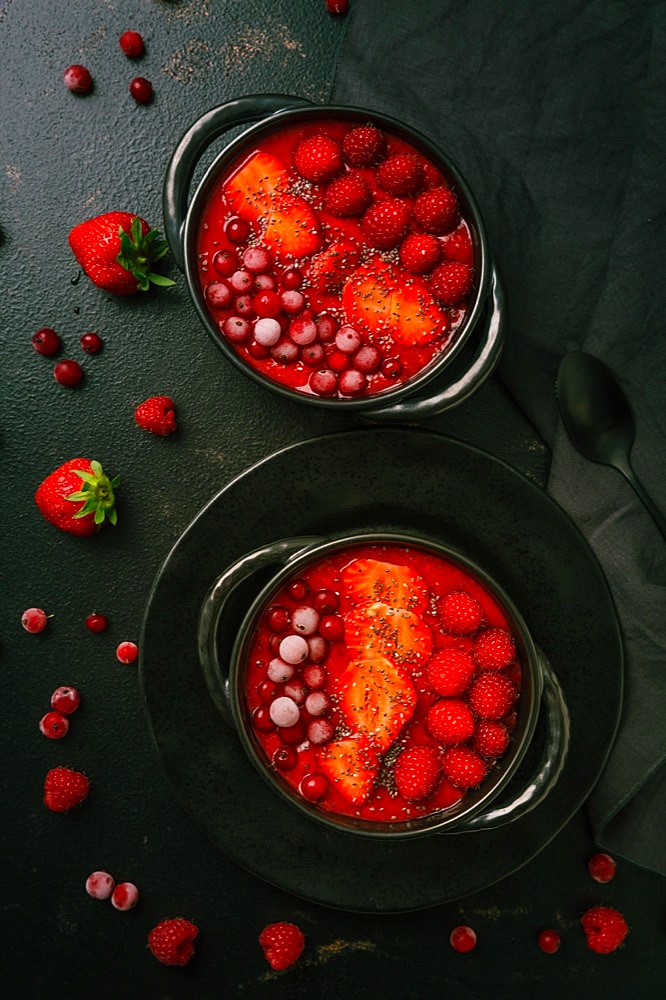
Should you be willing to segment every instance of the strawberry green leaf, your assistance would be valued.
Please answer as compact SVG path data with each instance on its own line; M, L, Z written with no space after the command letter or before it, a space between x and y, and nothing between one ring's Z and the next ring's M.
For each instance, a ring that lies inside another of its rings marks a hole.
M90 466L91 471L74 470L78 477L84 480L82 489L69 494L66 499L72 502L84 502L73 518L78 519L92 515L95 525L101 525L106 521L115 525L117 521L114 490L120 482L119 476L111 480L104 472L100 463L96 461L91 461Z
M142 231L142 222L139 216L135 216L132 221L129 235L123 228L119 226L118 234L120 242L120 250L116 258L117 263L135 277L137 281L137 286L140 291L147 291L151 283L161 287L169 287L175 284L174 280L155 274L152 270L152 264L163 257L166 253L168 248L166 241L162 240L157 230L150 230L144 235Z

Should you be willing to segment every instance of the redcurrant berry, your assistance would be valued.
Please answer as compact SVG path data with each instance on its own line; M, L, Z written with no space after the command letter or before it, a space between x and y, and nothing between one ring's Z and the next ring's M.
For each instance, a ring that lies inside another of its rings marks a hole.
M32 336L32 344L35 350L39 353L46 356L51 356L57 354L61 346L61 341L59 336L56 331L50 328L41 328Z
M153 99L153 88L150 81L143 77L136 77L131 80L129 89L130 94L137 103L142 104L147 104Z
M124 54L130 58L138 58L143 54L145 48L143 38L137 31L131 30L127 30L119 37L119 45Z

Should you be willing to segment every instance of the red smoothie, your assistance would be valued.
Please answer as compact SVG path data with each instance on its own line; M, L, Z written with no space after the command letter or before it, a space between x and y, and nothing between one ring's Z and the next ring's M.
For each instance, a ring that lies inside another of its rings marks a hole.
M281 587L263 614L251 638L244 677L245 705L260 756L273 774L322 811L383 823L425 817L461 800L468 791L481 785L510 744L520 689L521 667L506 613L486 586L460 565L424 549L391 544L350 546L309 566Z
M296 392L335 399L375 395L406 382L451 348L464 324L475 286L473 235L450 182L423 153L392 132L344 120L331 119L288 127L263 137L216 181L204 210L198 236L198 276L205 305L220 337L253 369Z

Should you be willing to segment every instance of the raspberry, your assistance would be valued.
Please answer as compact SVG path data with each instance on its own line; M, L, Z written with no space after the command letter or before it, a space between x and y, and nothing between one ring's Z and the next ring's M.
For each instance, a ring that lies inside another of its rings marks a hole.
M392 155L377 168L377 182L381 188L396 196L404 196L413 195L421 186L423 182L423 167L415 155L407 153Z
M84 774L66 767L57 767L48 771L44 782L43 801L45 806L54 812L66 812L83 802L87 798L90 787L90 782Z
M339 171L342 164L342 154L340 144L335 140L324 135L315 135L302 140L298 145L294 153L294 163L299 174L305 179L314 183L320 183L330 181Z
M436 652L428 663L426 677L427 682L434 692L445 697L450 697L462 694L466 691L472 680L475 670L475 665L470 654L455 647L447 647Z
M458 202L453 192L448 188L441 186L423 192L417 197L414 206L414 218L426 232L441 235L450 231L457 225L460 217Z
M455 787L462 790L474 788L481 784L486 774L486 765L480 756L472 750L463 746L458 747L450 747L445 750L442 759L442 769L447 780Z
M501 722L490 720L483 720L478 723L474 734L473 745L474 750L482 756L494 758L502 756L506 751L509 741L509 733L507 727Z
M357 167L371 166L378 161L384 150L384 139L380 130L372 125L354 127L343 138L342 147L345 158L350 165Z
M612 880L615 876L617 868L616 862L610 855L603 853L597 853L589 859L587 867L593 879L599 883L604 884Z
M154 396L146 400L137 406L134 414L137 424L143 429L151 433L161 436L167 436L176 431L177 427L175 417L173 400L166 396Z
M619 947L623 942L629 930L625 919L621 913L613 908L602 906L597 906L588 910L581 918L581 924L585 933L588 947L599 954L609 954Z
M368 244L380 250L389 250L395 248L402 240L407 230L410 216L410 211L406 204L397 198L389 198L377 202L370 207L363 217L361 223L363 234Z
M473 262L473 248L471 239L468 231L463 224L451 233L440 238L439 242L440 244L442 256L447 260L460 262L472 266Z
M441 699L431 706L426 715L426 726L431 735L440 742L444 744L456 744L464 742L474 734L474 718L466 702L459 699Z
M499 628L489 628L481 632L474 641L473 655L477 665L483 669L494 670L502 670L514 660L516 652L513 638L506 630Z
M473 271L468 265L461 263L448 261L439 265L431 275L430 288L435 297L444 305L453 305L469 294L473 286Z
M420 801L428 796L434 789L438 781L441 771L441 763L439 754L433 746L415 746L401 752L396 761L394 772L395 783L400 794L409 801Z
M504 674L492 671L483 673L477 676L470 689L469 696L469 702L473 711L482 719L497 720L505 716L512 706L517 696L516 686Z
M324 206L327 211L338 217L361 216L371 200L370 189L360 174L350 173L333 179L327 189L324 199Z
M477 630L483 618L483 610L477 600L465 592L459 591L453 591L445 597L441 603L440 614L443 622L447 630L456 634L463 635L471 634Z
M183 966L194 956L194 941L198 935L198 927L182 917L166 919L157 924L148 935L148 947L155 958L164 965Z
M541 950L547 954L554 954L559 950L561 942L560 936L557 931L550 929L541 931L538 937L538 943Z
M298 926L288 922L277 922L266 926L259 935L258 941L271 968L275 970L282 970L287 968L297 961L304 949L305 943L305 936Z
M421 274L430 272L440 260L440 248L439 243L435 237L426 233L420 234L412 233L406 237L400 246L399 254L401 263L405 269L411 272Z

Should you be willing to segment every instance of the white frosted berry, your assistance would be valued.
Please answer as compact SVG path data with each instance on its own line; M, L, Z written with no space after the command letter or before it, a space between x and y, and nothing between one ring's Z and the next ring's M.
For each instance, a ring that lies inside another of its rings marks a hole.
M314 607L303 605L296 608L293 612L291 618L291 624L294 629L299 635L310 636L314 634L317 630L320 616Z
M307 712L312 716L318 717L326 714L331 709L331 699L324 691L318 690L314 690L309 693L305 700L305 707Z
M328 655L330 643L325 638L319 635L314 635L308 638L308 642L309 658L314 664L318 664L324 661Z
M268 678L275 683L284 683L292 678L294 671L294 667L278 657L270 661L267 671Z
M276 344L280 338L282 330L279 323L276 319L268 317L264 317L256 321L253 332L256 341L263 346L270 347Z
M111 875L104 871L95 871L90 874L86 880L85 885L86 892L93 898L103 900L108 899L111 895L115 885L115 881Z
M269 711L271 721L277 726L283 728L288 728L294 725L299 721L300 715L299 709L295 702L290 698L286 696L282 696L277 698L271 703Z
M307 689L304 683L299 680L294 680L285 684L284 691L285 695L291 698L299 706L303 704L306 698L307 693Z
M290 664L298 664L306 659L309 650L308 643L302 635L289 634L280 642L279 649L279 655L281 659Z
M354 354L360 347L362 342L359 333L351 326L346 324L339 329L335 336L335 342L336 348L344 353Z

